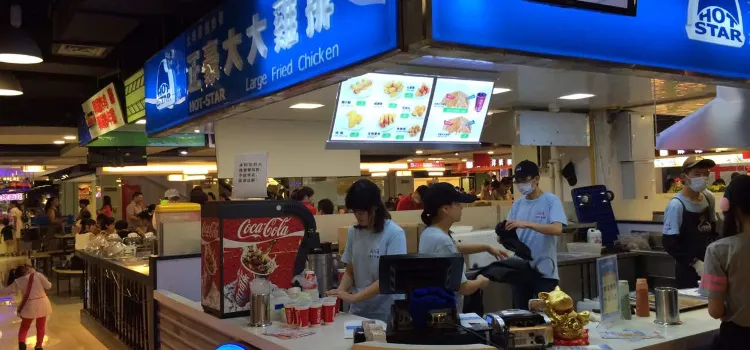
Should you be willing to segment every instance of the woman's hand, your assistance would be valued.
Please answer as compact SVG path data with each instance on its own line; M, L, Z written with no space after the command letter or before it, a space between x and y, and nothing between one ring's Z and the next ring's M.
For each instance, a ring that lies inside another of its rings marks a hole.
M333 289L326 294L329 296L333 296L337 297L343 301L349 303L354 303L358 301L357 298L356 294L352 294L348 292L336 289Z
M514 220L508 220L505 226L505 230L510 230L522 228L529 228L531 224L532 223L526 222L528 221Z
M487 246L485 251L494 257L499 260L506 259L508 258L508 255L504 252L499 249L499 248L488 245Z

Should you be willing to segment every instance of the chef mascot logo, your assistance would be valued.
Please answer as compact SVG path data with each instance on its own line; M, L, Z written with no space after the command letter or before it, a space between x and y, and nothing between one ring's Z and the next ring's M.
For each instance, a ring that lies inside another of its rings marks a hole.
M742 18L742 12L739 4L739 0L690 0L688 8L688 18L686 28L688 36L691 40L701 41L714 44L739 48L743 46L745 42L744 26Z

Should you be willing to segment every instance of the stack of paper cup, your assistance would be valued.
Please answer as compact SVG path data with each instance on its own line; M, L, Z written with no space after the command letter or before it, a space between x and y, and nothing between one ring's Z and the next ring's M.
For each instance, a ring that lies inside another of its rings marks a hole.
M306 328L310 326L310 319L309 315L310 303L308 302L297 303L295 307L295 313L296 323L299 328Z
M296 303L294 302L289 302L284 304L284 309L286 320L287 325L292 326L297 326L296 312L295 309Z
M322 302L319 298L318 300L313 300L310 304L309 312L310 326L319 326L322 322Z

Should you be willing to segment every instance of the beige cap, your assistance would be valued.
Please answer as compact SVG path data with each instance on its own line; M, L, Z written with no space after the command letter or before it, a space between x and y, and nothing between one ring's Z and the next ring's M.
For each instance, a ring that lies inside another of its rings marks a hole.
M711 169L716 165L714 161L700 156L689 156L684 162L682 166L683 173L686 173L693 168L699 167L700 168L704 168Z

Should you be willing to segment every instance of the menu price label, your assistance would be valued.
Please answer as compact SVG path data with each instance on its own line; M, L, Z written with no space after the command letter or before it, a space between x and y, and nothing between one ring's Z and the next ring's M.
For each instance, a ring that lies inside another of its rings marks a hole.
M494 85L494 82L438 78L435 85L434 94L422 141L433 142L443 142L478 143L480 138L487 114Z
M418 142L422 134L432 93L434 78L430 77L394 75L372 73L350 79L341 84L339 92L339 97L332 128L331 141L403 142Z

